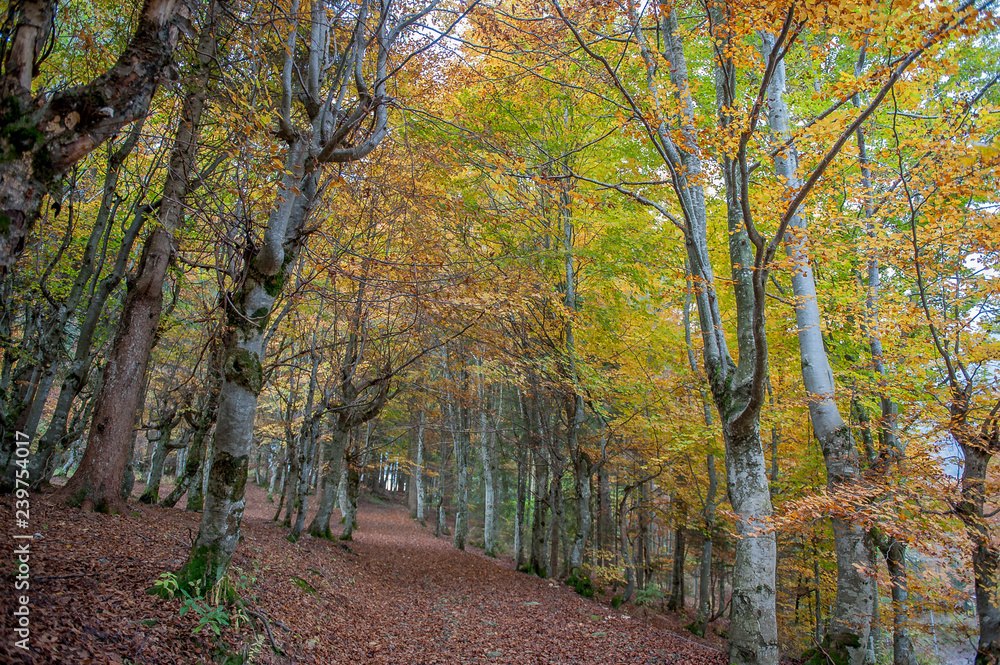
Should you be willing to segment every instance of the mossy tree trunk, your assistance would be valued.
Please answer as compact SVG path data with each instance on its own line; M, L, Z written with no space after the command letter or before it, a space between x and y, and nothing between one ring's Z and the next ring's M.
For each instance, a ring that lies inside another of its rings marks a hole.
M372 348L368 337L367 313L369 304L366 300L367 280L361 277L354 296L353 311L348 325L349 330L335 385L325 399L324 408L333 411L333 431L323 451L324 489L319 508L309 527L309 533L315 537L331 538L330 520L336 497L345 444L351 431L360 426L369 424L381 413L389 398L390 382L396 371L387 366L374 377L365 377L358 367L365 364L365 353Z
M165 460L169 453L179 448L172 440L173 430L177 423L176 414L177 406L173 405L162 413L156 425L157 436L153 455L150 464L146 487L139 499L141 503L154 504L159 500L159 489Z
M677 503L677 511L675 515L675 528L673 562L671 577L671 589L667 607L671 611L683 610L685 605L684 592L684 581L686 548L687 506L683 499L679 499Z
M302 178L307 145L300 139L288 153L282 189L286 197L272 212L266 236L278 244L264 244L250 260L248 274L242 284L227 299L227 330L223 341L222 381L208 485L199 533L178 578L183 585L207 590L215 585L225 574L240 537L240 525L245 504L245 491L258 397L263 386L263 344L272 307L288 275L289 268L299 250L299 234L315 200L318 174L314 172ZM300 194L291 194L300 183Z
M81 160L131 122L146 115L151 100L170 63L180 32L179 25L188 18L193 0L145 0L133 36L111 68L88 83L32 95L32 85L40 58L54 35L57 0L28 0L18 4L11 23L13 27L0 81L0 153L10 157L0 162L0 278L4 280L23 249L25 240L39 214L44 197L56 189L62 176Z
M532 536L530 549L529 570L543 578L548 576L548 563L547 559L548 549L549 494L548 489L549 466L548 461L542 449L542 444L540 440L536 440L533 452L534 463L533 494Z

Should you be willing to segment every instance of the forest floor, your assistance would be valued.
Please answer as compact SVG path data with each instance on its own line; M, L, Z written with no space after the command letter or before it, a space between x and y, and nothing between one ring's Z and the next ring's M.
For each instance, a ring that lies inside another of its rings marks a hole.
M271 521L275 508L262 489L249 484L243 538L233 562L242 576L241 596L257 614L266 616L282 656L272 650L261 621L254 627L224 628L219 639L207 629L193 635L199 617L193 610L181 616L182 600L163 600L145 593L162 572L178 570L198 529L200 514L129 502L130 514L103 516L51 504L45 494L31 496L31 526L38 533L30 545L30 655L14 647L13 604L15 574L9 545L0 564L2 612L0 616L0 663L152 663L170 664L224 662L224 655L250 651L257 664L356 663L576 663L708 664L726 662L721 638L698 639L680 627L691 618L626 607L619 610L580 596L562 584L516 572L509 558L491 559L474 549L463 552L410 518L404 506L365 498L359 507L359 528L347 550L334 542L305 537L294 544L285 539L289 530ZM10 496L0 500L0 520L13 526ZM7 543L15 542L9 527Z

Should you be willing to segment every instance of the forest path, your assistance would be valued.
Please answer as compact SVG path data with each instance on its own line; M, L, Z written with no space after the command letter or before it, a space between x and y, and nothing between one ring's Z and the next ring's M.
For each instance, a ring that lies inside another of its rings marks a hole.
M335 542L306 537L293 544L285 539L289 530L270 520L275 509L262 489L249 484L243 540L232 562L244 576L240 595L254 608L271 619L275 638L286 654L280 657L265 646L252 662L260 664L409 663L604 664L725 663L722 652L666 630L658 618L650 624L581 597L562 584L515 572L509 561L489 559L476 549L463 552L410 518L403 506L362 502L351 553ZM130 501L131 514L112 516L86 513L50 504L46 495L32 496L32 526L42 537L31 543L31 656L13 648L10 638L0 642L0 663L161 663L165 665L214 662L220 646L235 652L256 640L249 626L223 630L223 643L213 641L205 632L191 635L198 622L195 611L180 617L181 600L164 601L144 593L161 573L180 567L201 516L179 509L160 509ZM0 631L11 636L13 572L4 564L4 588L0 596ZM0 500L0 520L13 523L9 496Z

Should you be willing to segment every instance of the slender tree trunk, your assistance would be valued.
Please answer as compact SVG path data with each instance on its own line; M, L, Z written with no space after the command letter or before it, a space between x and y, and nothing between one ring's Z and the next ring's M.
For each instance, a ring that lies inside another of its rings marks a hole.
M548 510L549 506L548 485L548 475L549 465L539 445L534 451L533 510L532 537L529 562L530 572L534 573L543 578L548 576L546 556L548 552Z
M159 431L150 466L146 487L139 500L143 503L154 504L159 500L159 486L161 481L165 461L169 453L176 448L171 445L172 426L166 426Z
M525 506L527 498L528 470L528 465L526 461L527 448L522 444L516 454L517 472L516 501L515 506L513 543L515 566L519 571L525 564L524 538L525 528Z
M414 485L416 496L416 519L423 524L426 517L426 501L424 483L424 437L425 415L423 409L419 409L416 448L416 467L414 471Z
M308 493L310 485L317 434L317 426L318 420L314 415L315 396L318 385L318 372L320 356L316 351L319 319L323 307L319 307L312 335L310 380L299 438L300 444L300 472L296 498L297 510L295 520L291 530L290 540L294 542L298 540L305 526L305 517L308 505Z
M333 536L330 526L333 509L336 502L344 460L345 445L350 433L338 427L336 416L333 417L335 424L324 447L324 459L323 492L317 513L309 527L309 533L314 536L332 540Z
M490 408L490 399L484 394L482 404L482 409L480 415L481 451L483 468L484 492L484 551L487 556L495 557L498 553L498 520L497 501L498 463L496 447L496 429L495 424L491 429L487 412ZM497 421L501 417L502 395L497 400L497 412L495 416ZM484 393L488 392L484 387Z
M209 439L209 434L217 419L222 378L222 366L219 354L220 350L216 340L213 344L213 348L207 384L208 392L204 407L196 418L188 421L193 428L192 439L184 465L183 474L177 481L173 490L161 503L161 507L174 507L186 491L188 496L186 510L199 511L203 509L204 501L202 490L202 483L206 457L206 445Z
M668 610L675 612L684 608L684 582L686 547L686 531L687 505L680 499L678 510L675 532L671 580L671 591L667 606Z
M162 305L162 281L172 252L170 234L158 227L147 239L135 280L131 281L124 305L117 333L104 370L101 392L96 401L91 429L83 459L77 471L58 495L61 499L86 508L100 511L121 512L125 511L125 500L121 493L121 482L130 454L134 421L145 382L145 371Z
M470 437L470 430L471 426L469 408L466 404L461 403L458 408L458 426L455 438L456 489L456 517L454 537L454 544L457 549L464 550L469 528L469 460L471 444ZM468 375L463 368L462 373Z
M835 400L833 376L823 343L821 320L807 242L807 225L804 217L796 213L789 225L790 234L786 248L796 265L791 277L796 300L796 315L802 371L813 428L820 441L826 462L828 490L832 496L848 490L861 479L860 463L851 430L843 421ZM824 640L823 649L835 655L846 654L851 665L862 665L866 657L876 594L874 544L863 525L848 516L835 516L831 519L837 556L837 594L829 633ZM783 59L778 59L768 90L768 123L780 142L790 135L788 108L784 98L785 70ZM797 172L798 162L794 148L788 148L775 157L776 171L790 192L797 191L801 185ZM767 57L774 47L775 37L764 34L764 53Z
M562 461L555 452L551 451L550 465L549 505L551 509L551 520L550 525L548 571L550 577L559 577L559 554L563 522L565 518L562 487L563 465Z
M709 481L703 513L703 535L700 578L699 583L699 606L697 619L694 624L694 633L702 636L706 635L708 621L711 616L711 578L714 524L715 520L715 502L718 489L717 473L713 454L709 453L706 458L706 463Z

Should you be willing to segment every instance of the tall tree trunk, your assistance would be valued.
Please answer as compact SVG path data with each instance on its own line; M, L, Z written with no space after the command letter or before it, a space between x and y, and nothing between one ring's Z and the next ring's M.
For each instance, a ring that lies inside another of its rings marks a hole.
M353 533L357 526L357 510L360 482L360 472L357 454L348 454L345 460L346 476L346 497L344 517L344 527L340 539L346 541L353 540Z
M471 427L470 408L464 403L465 395L463 395L462 402L458 406L458 419L454 442L455 449L456 485L455 493L456 515L454 538L454 544L457 549L464 550L469 528L469 472L471 441ZM463 384L467 385L467 370L463 368L461 372L464 379Z
M502 416L502 394L496 397L496 414L488 413L492 407L488 388L484 387L480 414L481 450L483 469L484 491L484 551L487 556L495 557L498 553L498 529L497 488L499 474L497 452L497 424ZM491 416L494 420L493 425L489 423Z
M571 451L575 448L576 452L573 456L573 463L575 490L576 524L576 530L574 535L568 563L568 567L570 574L582 568L584 551L589 540L592 528L591 498L591 480L593 464L585 451L579 447L577 442L571 442Z
M807 242L807 223L803 216L796 213L789 224L790 233L786 247L788 255L796 262L791 278L796 300L796 316L802 372L813 428L821 444L826 464L828 492L833 496L850 491L861 479L860 462L852 433L841 416L834 397L834 380L822 338L822 326ZM829 631L822 647L835 658L844 653L852 665L862 665L866 657L876 592L874 544L863 525L851 517L838 515L831 518L837 561L837 593ZM786 141L790 135L789 114L784 95L786 78L784 60L778 59L768 89L768 122L778 141ZM775 156L775 169L789 192L797 192L801 186L795 149L790 147ZM763 35L765 60L775 47L775 37Z
M534 463L533 498L533 517L529 567L531 572L543 578L548 576L546 556L548 552L547 540L548 534L548 509L549 505L548 486L548 464L540 443L533 452Z
M674 547L671 580L671 591L667 606L669 611L677 611L684 608L684 583L686 547L686 523L687 509L685 504L681 502L675 530Z
M524 544L525 522L525 506L527 498L527 490L529 466L527 462L528 452L527 446L522 442L516 452L517 478L515 506L513 543L515 566L519 571L525 564L525 549Z
M349 437L349 430L345 431L339 426L338 417L333 415L334 425L325 444L323 454L324 463L323 472L323 492L317 512L309 527L309 533L315 537L333 540L333 534L330 528L330 523L334 506L337 501L342 468L344 463L345 445Z
M101 391L95 402L94 414L86 449L79 468L58 495L61 499L83 507L104 512L124 512L125 500L121 493L121 481L130 455L134 420L145 383L145 369L156 331L162 305L162 282L172 250L170 235L161 228L156 228L147 239L135 279L130 281L118 329L104 369Z
M695 634L702 636L706 635L708 621L711 616L711 578L714 524L715 520L716 497L718 489L718 483L713 453L709 453L706 458L706 464L709 481L703 512L703 524L702 531L703 535L699 585L699 602L697 619L693 625Z
M548 572L551 577L559 577L559 555L562 531L565 517L563 502L562 482L563 472L563 461L554 450L550 449L550 459L549 468L550 472L549 499L548 503L551 509L551 516L549 540Z
M414 490L416 494L416 519L423 524L426 517L426 501L424 483L424 437L425 413L421 407L418 416L418 424L416 446L416 466L414 470Z
M206 447L211 429L215 424L218 413L222 375L222 360L220 356L221 350L218 338L211 340L212 350L206 386L208 393L203 407L195 418L189 413L185 415L192 429L192 438L183 469L183 474L178 479L172 492L159 504L163 507L174 507L186 491L188 498L185 508L190 511L199 511L203 509L204 501L202 490L206 456Z
M602 552L601 559L602 565L607 565L606 556L602 553L609 549L614 549L615 537L609 473L606 465L601 465L598 470L598 546Z
M172 425L159 430L150 466L146 487L139 499L141 503L154 504L159 500L159 487L162 477L164 463L169 452L176 449L170 446L171 441Z
M249 261L247 277L227 301L229 329L225 335L222 386L204 509L199 534L178 577L184 586L198 584L203 589L212 588L224 575L240 538L240 525L245 503L244 497L258 396L263 386L262 359L267 320L300 246L299 234L311 210L317 191L318 173L314 172L302 177L307 145L300 138L289 151L282 190L288 194L272 211L265 234L265 243ZM296 188L300 193L291 195Z
M314 324L310 354L311 362L310 378L299 436L300 446L300 470L296 496L296 515L289 538L293 542L297 541L305 526L305 517L308 505L308 493L310 486L317 435L318 418L314 415L315 396L318 385L318 373L320 356L317 352L318 330L319 319L322 313L322 306L318 311Z
M214 3L209 21L203 29L198 44L196 73L192 88L184 98L181 120L176 133L159 213L160 225L147 238L136 279L130 281L119 325L105 370L101 393L97 397L91 434L81 466L60 495L75 503L120 511L124 509L124 500L115 486L125 467L119 461L129 453L123 450L130 442L150 352L158 328L162 305L162 290L167 268L173 253L173 232L181 225L186 198L194 186L193 174L202 113L207 95L210 75L215 63L216 41ZM152 0L148 7L163 0ZM110 476L111 472L118 475L113 481Z

